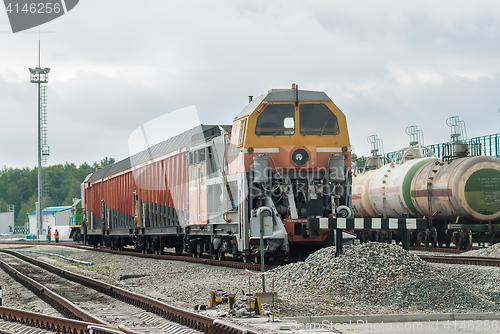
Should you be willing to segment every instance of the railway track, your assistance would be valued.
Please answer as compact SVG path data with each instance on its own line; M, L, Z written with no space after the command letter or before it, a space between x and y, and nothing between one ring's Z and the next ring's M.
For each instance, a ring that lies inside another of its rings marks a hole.
M131 256L150 258L154 258L166 260L182 261L196 263L219 266L241 269L247 269L260 272L261 268L260 264L256 264L231 261L222 261L204 257L200 258L164 253L165 254L145 254L140 252L127 250L123 251L113 250L103 246L95 248L91 246L85 246L80 244L76 244L72 242L59 243L59 245L87 250L91 250L115 254L125 254ZM443 263L465 264L472 265L500 266L500 258L477 257L452 255L454 256L440 255L426 255L420 254L419 257L423 260L428 262ZM413 247L409 250L443 253L448 253L459 254L467 251L464 250L445 248ZM38 244L43 244L50 245L46 242L12 242L12 244L25 244L29 245ZM275 264L265 264L266 271L286 263L277 263Z
M458 264L476 265L489 266L500 266L500 258L486 257L461 256L434 255L418 255L421 259L427 262L443 263Z
M93 323L46 315L38 313L5 307L0 307L0 324L2 333L42 334L43 333L54 332L66 334L88 334L91 329L93 334L124 334L119 329L108 326L103 326Z
M95 248L81 245L71 245L73 247L90 250L96 250L116 254L125 254L133 256L171 260L182 261L197 263L220 266L257 271L261 270L260 264L255 264L231 261L223 261L206 258L196 258L184 256L164 254L160 255L156 254L147 254L131 251L121 252L102 247ZM418 255L419 257L428 262L465 264L474 265L500 266L500 259L492 260L493 258L481 257L459 256L455 255L451 256L443 255ZM465 252L467 250L463 250L448 248L439 248L413 247L410 250L458 254ZM286 263L265 264L266 271L276 268L278 266Z
M132 333L153 333L159 330L180 333L255 333L249 330L196 313L179 309L154 299L131 292L96 280L63 270L43 262L9 250L1 250L5 254L9 254L10 258L0 262L0 266L7 272L36 294L45 299L65 316L76 319L75 321L85 321L84 328L72 329L70 333L89 333L89 324L96 327L96 334L103 328L109 331ZM145 327L133 327L132 331L127 327L117 325L125 320L129 320L128 327L131 324L130 319L135 322L149 324ZM69 325L62 323L57 323L52 319L46 327L57 331L57 328L63 328L66 332ZM31 315L3 315L3 319L31 319ZM84 309L84 300L90 300L92 311L102 308L97 314L90 313ZM102 318L113 319L119 318L109 323ZM41 323L41 320L32 320L31 324ZM47 284L47 286L40 284L37 279ZM76 304L76 300L80 300L81 307ZM30 264L31 268L27 267L26 262ZM118 300L110 301L111 297ZM21 261L25 261L24 266ZM68 300L72 299L75 303Z
M95 251L139 257L188 262L233 268L240 269L246 269L259 272L261 271L261 265L259 264L225 260L216 260L209 257L204 257L198 258L185 255L178 255L171 253L164 252L161 254L150 254L152 253L145 254L141 252L133 250L126 250L121 251L109 249L109 247L101 246L95 247L91 246L87 246L77 243L71 241L58 243L59 244L44 242L46 241L39 242L18 241L14 242L0 242L0 244L27 245L34 246L39 245L62 246L71 247L86 250L90 250ZM277 262L274 264L265 264L265 270L268 271L286 263Z
M469 250L465 250L454 248L441 248L423 247L410 247L410 250L417 251L433 252L440 253L448 253L459 254L467 251Z

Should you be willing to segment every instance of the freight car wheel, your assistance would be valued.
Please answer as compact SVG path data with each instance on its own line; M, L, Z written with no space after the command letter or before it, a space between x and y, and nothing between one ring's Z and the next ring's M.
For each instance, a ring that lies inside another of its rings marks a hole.
M220 250L216 253L217 259L217 260L221 261L225 260L225 252L221 250Z
M183 251L183 249L182 245L179 245L175 246L175 254L177 255L181 255Z
M200 258L202 257L203 249L203 244L197 244L196 247L195 254L196 258Z

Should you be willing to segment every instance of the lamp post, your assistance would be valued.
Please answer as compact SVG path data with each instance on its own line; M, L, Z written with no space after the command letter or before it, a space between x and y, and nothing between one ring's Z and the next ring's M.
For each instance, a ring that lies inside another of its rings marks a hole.
M42 205L42 147L41 122L42 105L41 100L41 84L48 83L48 74L51 68L40 68L40 43L39 41L39 64L35 69L29 68L30 74L30 82L38 84L38 204L36 208L37 222L38 237L40 238L42 235L43 224Z

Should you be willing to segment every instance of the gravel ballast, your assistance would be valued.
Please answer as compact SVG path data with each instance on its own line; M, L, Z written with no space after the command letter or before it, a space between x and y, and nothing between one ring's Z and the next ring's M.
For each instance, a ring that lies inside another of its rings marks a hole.
M368 243L355 246L345 246L345 254L338 258L334 257L335 247L324 248L309 256L304 262L294 263L275 269L275 288L279 296L275 311L281 316L303 316L349 314L376 314L462 312L498 312L500 303L500 268L494 267L446 265L427 263L398 246L378 243ZM173 305L191 310L198 304L208 305L210 292L218 289L237 294L236 301L242 300L242 289L247 294L249 287L249 275L243 270L175 261L149 259L83 250L68 247L38 246L33 247L6 245L0 247L11 249L18 248L61 254L78 260L93 262L93 266L72 263L58 258L36 253L23 253L63 268L113 284L132 291L145 294ZM261 288L261 276L250 276L251 292L259 292ZM22 307L23 300L8 300L12 307ZM227 313L227 306L222 305L218 307L219 314ZM271 278L267 277L267 291L271 290Z
M461 255L468 256L492 257L500 257L500 243L497 243L491 246L470 251L462 253Z

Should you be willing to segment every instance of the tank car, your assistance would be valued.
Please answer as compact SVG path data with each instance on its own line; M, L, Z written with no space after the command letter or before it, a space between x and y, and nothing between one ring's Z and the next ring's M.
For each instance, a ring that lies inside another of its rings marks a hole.
M261 219L263 224L264 253L267 257L288 256L292 250L304 250L333 244L333 231L327 228L311 229L307 218L351 217L351 151L348 130L345 116L330 98L323 92L300 90L294 84L291 89L274 89L250 101L234 120L232 126L218 125L201 125L156 145L145 151L94 172L82 183L82 203L86 219L83 228L86 242L120 248L130 245L145 252L151 251L162 252L165 247L173 247L178 253L185 251L197 257L206 252L219 259L227 254L246 260L260 254Z
M485 229L489 231L489 237L493 237L498 231L498 223L500 223L500 159L488 156L467 156L467 149L462 145L455 144L455 152L458 152L457 156L439 160L433 156L428 148L417 146L403 149L397 153L392 163L380 167L376 172L371 171L368 176L353 179L353 208L356 215L392 217L409 216L428 218L430 228L422 232L413 234L412 243L435 246L439 245L448 246L453 243L460 248L469 248L472 244L472 228L485 236ZM362 203L354 198L366 198L368 193L370 206L366 201ZM368 187L360 185L367 183L367 177L371 177ZM470 224L471 230L465 226L456 224ZM478 224L489 225L478 229ZM481 238L478 242L484 242L486 238Z
M456 159L439 161L425 165L416 173L411 186L412 190L411 197L414 205L419 214L429 218L438 233L438 244L449 246L451 241L461 248L469 248L472 244L472 226L459 229L450 227L451 223L473 225L480 223L486 224L500 222L500 159L489 156L481 156L467 157L463 156Z

